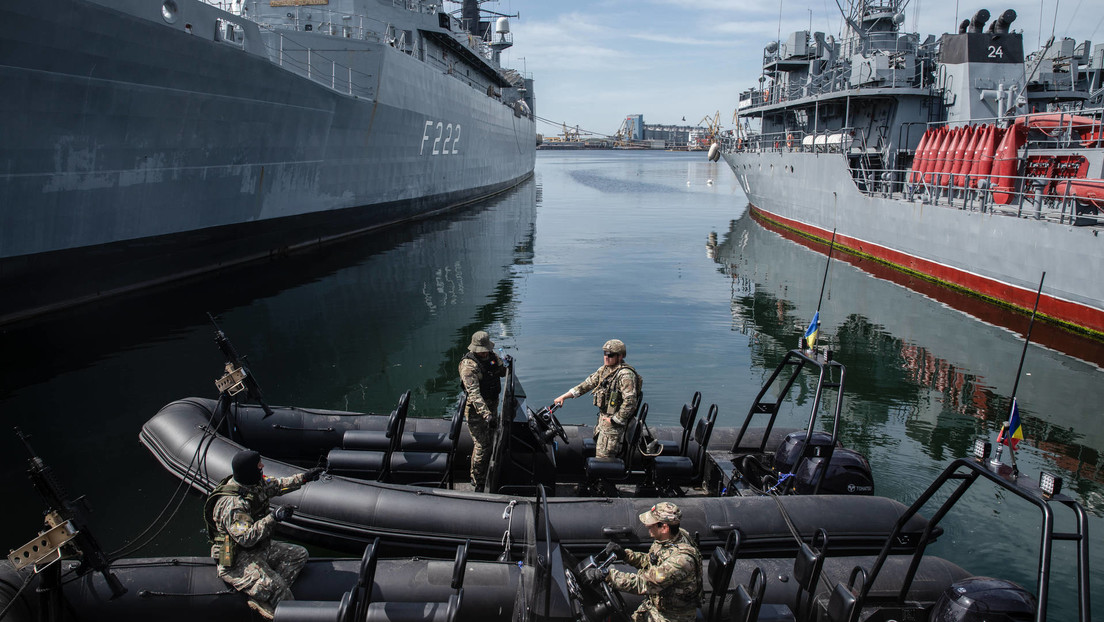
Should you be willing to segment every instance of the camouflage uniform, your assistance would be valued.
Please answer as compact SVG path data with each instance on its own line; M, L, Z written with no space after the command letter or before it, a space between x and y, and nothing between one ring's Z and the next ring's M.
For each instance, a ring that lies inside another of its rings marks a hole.
M597 436L596 449L596 457L602 458L617 457L628 424L635 415L639 403L642 378L636 370L623 361L614 367L603 366L570 391L573 396L577 397L593 390L593 401L599 412L599 419L595 431Z
M224 481L208 500L210 520L218 535L232 539L232 557L229 564L224 564L222 544L217 541L212 547L211 556L219 560L217 574L235 589L244 593L271 613L282 599L293 599L290 587L308 560L309 555L305 547L271 540L276 521L269 510L269 499L298 489L306 482L304 473L282 478L265 478L257 486L241 486L232 477Z
M647 596L632 615L634 622L693 622L701 605L702 593L702 556L687 531L680 528L672 539L654 541L647 555L626 549L624 553L624 561L640 571L636 573L628 573L611 568L605 580L615 589ZM641 515L641 520L659 518L659 522L675 522L671 515L681 520L681 514L676 505L669 503L658 503L648 512Z
M498 424L497 412L501 385L500 378L506 375L506 368L502 361L493 351L494 345L485 331L477 331L474 335L468 352L460 361L459 374L467 399L464 415L474 443L470 472L471 483L476 490L483 490L495 431ZM474 352L485 352L489 355L483 359Z

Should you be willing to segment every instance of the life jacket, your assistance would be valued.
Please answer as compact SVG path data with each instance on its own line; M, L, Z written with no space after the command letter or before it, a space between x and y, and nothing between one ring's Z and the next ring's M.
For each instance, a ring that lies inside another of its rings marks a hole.
M227 566L231 565L240 545L219 529L214 516L216 505L223 497L239 497L246 502L249 514L254 521L262 520L271 510L267 496L256 495L256 487L248 487L242 486L230 476L224 478L208 497L204 506L204 518L206 525L209 542L219 549L217 557L220 565Z
M493 354L485 359L482 359L472 352L468 352L462 358L474 361L478 365L480 376L479 384L480 390L480 394L487 400L497 402L502 387L501 380L501 376L497 374L498 369L501 369L501 363L496 363L496 358Z
M627 369L634 375L636 383L638 402L642 395L642 376L631 366L622 362L616 369L604 378L594 390L594 403L602 413L607 414L616 413L622 405L624 398L618 384L615 380Z

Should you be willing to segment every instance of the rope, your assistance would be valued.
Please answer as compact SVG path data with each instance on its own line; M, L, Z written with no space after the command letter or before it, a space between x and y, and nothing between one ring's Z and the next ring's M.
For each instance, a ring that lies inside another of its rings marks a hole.
M517 500L512 499L503 511L502 519L508 521L506 530L505 530L500 543L504 548L505 557L508 559L512 548L512 538L511 534L512 530L512 510L517 504Z
M187 496L187 486L190 482L193 464L197 466L195 472L199 476L201 468L206 479L206 464L207 450L218 435L211 429L211 425L218 413L218 408L212 410L211 415L206 425L201 428L204 432L188 465L186 472L160 512L148 526L130 541L108 555L110 563L134 553L149 545L165 528L178 512ZM197 406L201 404L191 400L184 400ZM172 512L165 516L171 506ZM156 531L150 532L156 527Z

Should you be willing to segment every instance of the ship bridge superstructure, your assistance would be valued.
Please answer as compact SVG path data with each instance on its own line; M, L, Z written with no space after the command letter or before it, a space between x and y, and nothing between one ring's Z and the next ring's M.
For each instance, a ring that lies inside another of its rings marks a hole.
M382 44L415 58L526 114L531 114L534 109L531 86L519 72L501 66L498 61L501 51L514 43L505 16L491 22L478 22L478 3L474 0L465 0L465 17L457 17L444 10L440 1L405 0L204 0L210 4L241 17L241 23L228 21L216 29L216 38L236 40L244 47L254 23L271 60L288 70L330 86L335 90L359 97L375 98L379 64L372 56Z

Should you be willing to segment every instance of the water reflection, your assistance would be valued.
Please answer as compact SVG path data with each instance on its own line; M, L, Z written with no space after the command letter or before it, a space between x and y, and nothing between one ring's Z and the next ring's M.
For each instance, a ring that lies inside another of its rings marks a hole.
M106 548L116 547L151 521L176 486L135 439L142 423L167 402L191 395L213 397L222 362L205 312L213 311L241 354L246 355L270 403L387 412L402 391L413 388L412 413L441 416L457 397L456 364L475 330L505 325L514 311L514 267L530 262L539 195L532 179L509 192L461 212L359 237L342 244L229 271L215 278L99 305L0 333L0 408L9 427L16 424L32 435L37 451L52 465L70 490L88 496L96 510L94 523ZM16 541L38 531L42 504L23 477L25 452L11 433L0 434L6 507L26 510L5 513L0 522ZM190 496L159 540L140 554L205 554L198 499Z
M842 435L848 445L875 455L900 444L894 433L900 431L937 464L967 453L976 435L994 436L1010 412L1010 396L1023 344L1022 337L990 322L992 313L983 320L955 308L951 304L866 272L867 264L857 265L834 253L821 306L822 334L848 367L847 410L852 419ZM828 247L767 229L746 213L719 237L711 233L706 248L731 281L733 328L754 335L753 348L764 362L778 359L781 351L796 344L803 328L816 310ZM1097 513L1104 510L1096 501L1104 481L1098 453L1104 445L1104 427L1099 422L1099 407L1086 397L1098 394L1102 371L1096 365L1034 343L1034 332L1018 390L1025 444L1042 451L1045 461L1069 473L1067 481ZM1002 321L1007 325L1028 324L1024 316L1008 312ZM1074 351L1094 353L1095 342L1080 340Z

